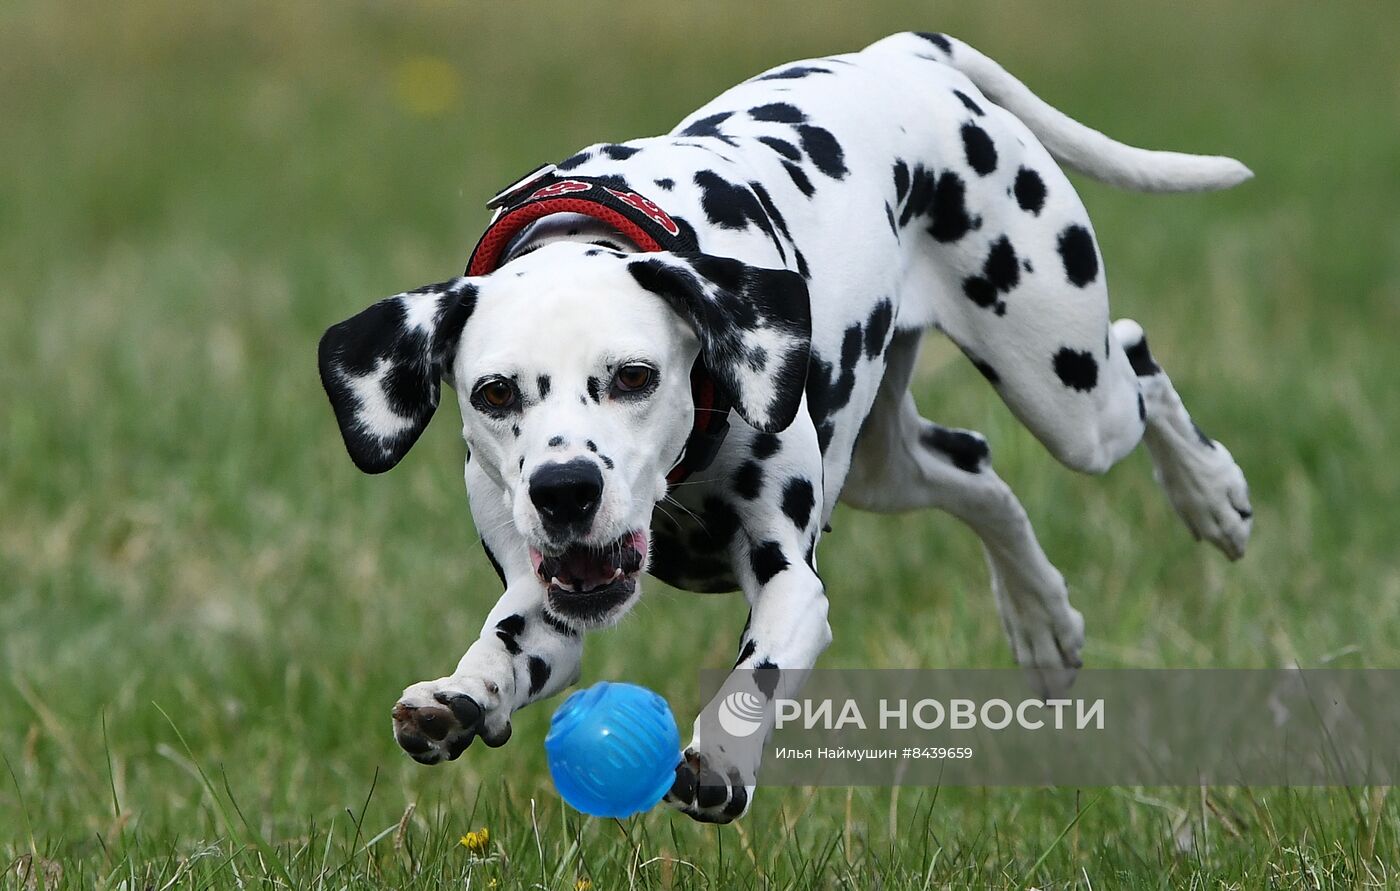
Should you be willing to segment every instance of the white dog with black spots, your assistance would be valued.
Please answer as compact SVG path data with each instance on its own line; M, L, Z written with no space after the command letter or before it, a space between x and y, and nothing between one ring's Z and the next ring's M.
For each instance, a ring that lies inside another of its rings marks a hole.
M838 499L874 512L938 507L965 521L984 543L996 602L1016 661L1039 675L1044 691L1062 687L1079 667L1085 628L1061 575L1045 555L1016 496L992 470L984 437L922 419L908 389L921 337L935 328L965 352L1017 417L1061 463L1076 470L1102 474L1146 439L1158 481L1193 535L1238 559L1250 537L1251 511L1245 478L1224 446L1199 431L1134 321L1111 322L1102 263L1087 212L1056 162L1124 189L1167 192L1226 188L1251 176L1237 160L1129 148L1047 106L991 59L945 35L901 32L854 53L784 65L743 82L687 118L669 135L590 147L560 163L557 170L651 197L700 251L643 253L614 227L586 214L558 213L534 222L511 241L497 272L455 279L388 298L327 331L320 348L321 374L352 457L371 473L394 467L429 422L444 378L457 393L468 452L464 478L476 526L506 589L454 671L408 687L392 711L397 742L423 764L455 759L477 736L493 747L508 740L512 713L577 681L585 633L618 621L639 598L643 570L683 590L743 591L749 610L734 670L811 668L831 639L827 598L814 550ZM742 815L753 801L755 764L737 764L696 737L684 753L668 801L698 820L726 822ZM681 486L667 484L695 417L690 374L698 359L732 406L731 430L712 463Z

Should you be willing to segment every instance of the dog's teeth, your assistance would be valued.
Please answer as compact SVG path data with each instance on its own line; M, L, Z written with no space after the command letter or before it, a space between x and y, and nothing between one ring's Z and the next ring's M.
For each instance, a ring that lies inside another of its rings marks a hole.
M610 583L619 579L623 576L623 570L619 567L615 569L615 570L613 575L609 581Z
M564 584L557 576L553 576L550 581L551 585L565 591L573 591L573 586Z

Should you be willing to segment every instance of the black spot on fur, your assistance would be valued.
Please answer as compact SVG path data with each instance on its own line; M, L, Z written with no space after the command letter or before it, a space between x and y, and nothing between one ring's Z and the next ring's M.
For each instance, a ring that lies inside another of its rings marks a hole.
M593 453L597 453L598 449L595 443L591 439L585 441L585 446L587 450Z
M809 480L800 477L789 480L784 489L782 499L782 507L784 514L790 518L799 531L805 530L811 518L811 512L815 503L813 486Z
M916 36L928 41L937 47L945 53L951 54L952 50L952 46L948 39L941 33L919 32L914 32Z
M612 459L605 454L599 452L599 458L608 470L614 469L615 465Z
M950 429L929 423L920 433L920 441L925 447L939 452L947 456L958 469L968 473L978 473L989 457L989 449L984 439L966 431Z
M815 74L829 74L833 73L828 69L811 66L795 66L763 75L753 79L757 81L800 79Z
M734 663L735 667L741 664L752 656L756 649L756 641L752 639L748 639L744 643Z
M764 232L773 243L781 258L786 261L787 252L774 227L773 221L752 189L729 182L711 171L699 171L694 176L694 182L701 190L702 206L710 222L722 228L741 230L752 225Z
M610 144L602 147L601 151L610 159L620 161L629 158L638 153L640 149L633 147L617 144Z
M895 219L892 207L888 202L885 202L884 207L887 223L893 235L898 239L899 237L899 229Z
M794 243L793 248L798 274L806 279L810 279L810 269L802 251Z
M671 191L674 187L675 184L673 179L669 178L654 179L655 184L660 188L666 191Z
M839 180L844 178L848 172L844 162L844 152L836 138L826 129L811 125L803 125L798 127L802 148L812 160L819 170L825 174Z
M1192 420L1192 427L1202 445L1213 449L1216 443Z
M748 113L754 120L778 123L795 124L801 124L807 120L806 115L795 106L789 103L771 103L751 108Z
M908 199L905 203L898 222L901 227L907 225L911 220L928 212L932 202L934 187L934 177L919 163L914 168L910 175Z
M584 164L593 158L593 154L589 151L583 151L573 155L556 165L556 170L566 171L574 169Z
M1076 224L1068 227L1059 235L1058 248L1068 280L1078 287L1083 287L1094 281L1098 273L1099 265L1092 236L1085 227Z
M757 580L760 585L766 584L779 573L788 568L789 564L778 542L769 540L751 547L750 560L751 568Z
M502 583L506 583L505 573L501 565L489 547L485 545L484 539L483 542L483 548L489 563ZM520 462L523 469L523 457Z
M1046 188L1042 179L1038 173L1028 168L1022 167L1018 171L1014 185L1014 193L1019 206L1024 210L1038 216L1043 207L1046 195Z
M962 126L961 132L966 158L973 170L982 176L990 175L997 167L997 154L993 141L986 131L974 124L969 123Z
M540 399L542 400L548 397L551 389L551 376L542 374L537 377L537 386Z
M511 429L512 435L517 438L522 434L518 425L512 424Z
M733 112L721 112L701 119L689 125L680 135L695 137L713 137L732 142L732 138L720 132L719 125L732 116Z
M761 467L756 461L746 461L740 466L735 475L733 483L735 493L750 501L756 499L761 491L763 483L763 472Z
M596 404L600 402L600 397L603 383L599 377L589 376L586 383L587 394L590 399Z
M848 327L844 333L839 367L823 359L815 349L811 351L806 386L808 408L818 432L819 444L823 454L835 430L829 418L848 403L855 384L854 370L863 348L863 331L860 322Z
M1127 348L1125 352L1132 368L1137 376L1150 376L1158 374L1162 370L1149 351L1147 340L1145 336L1135 344Z
M796 256L799 274L805 278L809 277L809 271L802 253L798 250L787 225L786 220L772 199L766 188L760 182L749 182L749 188L759 201L767 220L771 222L781 236L793 249ZM779 255L785 259L785 253L779 244Z
M902 203L908 191L910 183L910 172L905 160L896 160L893 166L893 180L896 191L896 204Z
M1059 350L1052 359L1055 372L1064 385L1073 389L1086 392L1092 390L1097 385L1098 363L1089 352L1074 350L1067 347Z
M953 90L954 94L964 106L970 111L979 116L983 116L986 114L979 105L967 95L959 90Z
M1141 421L1146 421L1147 412L1146 411L1145 401L1142 393L1140 391L1137 395L1137 403L1139 419Z
M874 359L881 353L885 345L885 340L893 320L893 308L890 299L882 299L874 306L866 323L864 334L864 344L865 354L868 359Z
M754 681L766 698L770 699L774 697L780 677L779 666L770 659L766 658L754 665Z
M728 229L745 229L751 224L758 225L762 228L768 228L768 222L758 201L749 189L729 182L712 171L702 170L694 174L694 181L701 191L702 206L710 223Z
M547 444L550 448L563 446L565 441L563 437L559 435L555 435L548 440Z
M514 614L498 622L496 629L496 635L501 640L509 654L514 655L520 653L521 649L516 639L518 635L522 633L525 627L525 620L520 614Z
M753 438L751 445L751 453L756 459L765 460L770 458L778 452L781 446L781 440L776 434L766 433L758 433Z
M550 666L543 658L531 655L527 661L530 683L528 695L533 697L542 691L551 674Z
M773 150L785 158L792 161L801 161L802 157L801 152L790 142L776 137L768 136L760 136L759 141Z
M1014 288L1019 282L1020 269L1015 251L1008 238L1004 236L993 244L984 266L984 274L999 291L1007 292Z
M1004 315L1007 306L1000 296L1014 288L1019 281L1020 268L1014 249L1008 239L1003 235L992 246L983 267L983 275L966 278L963 283L963 289L966 296L979 306L991 309L998 315Z
M980 228L982 220L969 214L965 204L965 185L963 179L950 170L940 175L933 189L930 205L931 221L928 227L929 234L937 241L944 243L956 242L969 232Z
M783 164L784 169L797 187L805 196L809 197L814 194L815 189L813 185L803 169L794 163L784 161Z

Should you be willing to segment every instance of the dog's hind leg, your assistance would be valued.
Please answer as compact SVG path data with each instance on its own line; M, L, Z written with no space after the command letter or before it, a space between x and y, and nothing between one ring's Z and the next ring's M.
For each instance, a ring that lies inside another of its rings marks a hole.
M1144 438L1154 466L1154 474L1174 508L1196 539L1206 538L1232 560L1242 557L1252 528L1252 512L1245 476L1223 444L1208 437L1192 420L1168 376L1150 354L1142 327L1130 319L1120 319L1112 325L1112 335L1126 354L1140 384L1147 426Z
M1040 692L1051 693L1067 688L1080 664L1084 619L1070 604L1064 578L1049 561L1036 538L1024 508L1009 487L992 470L986 441L978 433L945 428L922 418L907 387L915 362L921 331L898 332L889 350L887 370L875 403L864 425L841 499L859 509L889 513L933 506L954 515L977 533L983 544L997 605L1017 663L1034 672Z

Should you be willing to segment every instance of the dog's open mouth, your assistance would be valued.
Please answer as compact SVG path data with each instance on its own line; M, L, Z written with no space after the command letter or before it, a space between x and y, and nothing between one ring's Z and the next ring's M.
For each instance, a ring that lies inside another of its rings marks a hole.
M587 623L603 619L626 602L636 592L637 578L644 565L647 548L646 533L637 529L604 546L572 545L557 554L544 554L532 546L529 553L537 576L545 585L550 609L565 618Z

